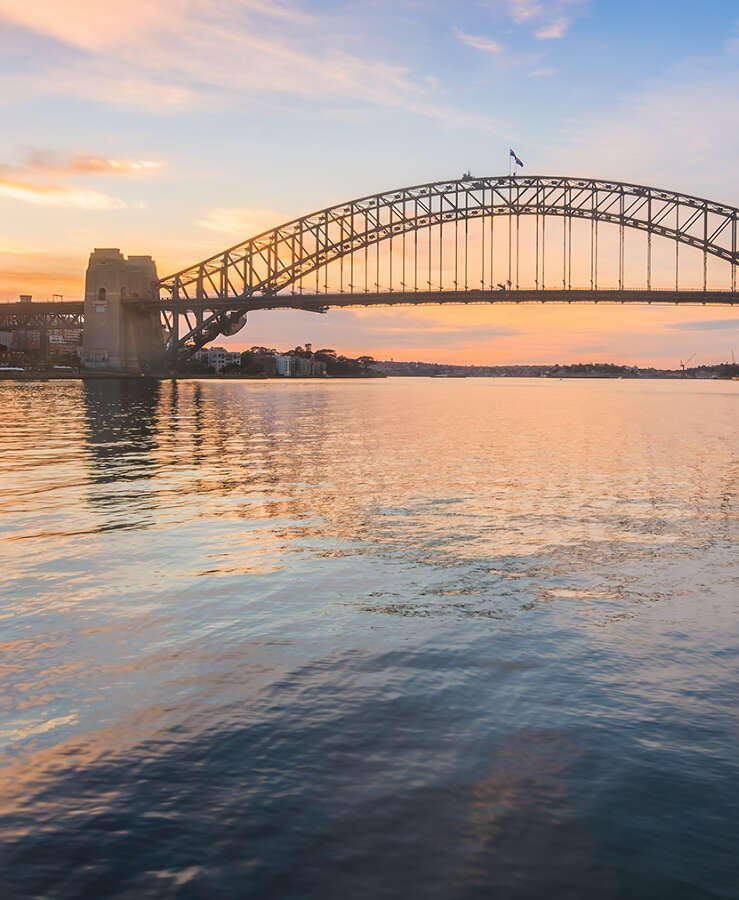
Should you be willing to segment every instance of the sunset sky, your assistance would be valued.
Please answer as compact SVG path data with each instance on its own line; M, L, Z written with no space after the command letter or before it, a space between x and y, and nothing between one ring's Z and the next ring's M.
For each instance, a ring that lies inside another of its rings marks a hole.
M19 293L79 299L88 254L93 247L119 247L126 253L153 255L163 276L296 215L376 191L461 175L465 169L484 176L507 173L509 145L525 161L524 173L593 176L652 184L739 206L739 6L735 0L641 0L495 0L452 4L429 0L358 0L352 3L249 0L137 0L115 5L87 0L0 0L0 300L16 299ZM720 362L739 352L739 309L445 307L332 311L326 316L295 312L253 314L245 331L223 343L287 347L308 341L350 354L369 353L381 358L480 363L592 360L672 365L694 353L697 362Z

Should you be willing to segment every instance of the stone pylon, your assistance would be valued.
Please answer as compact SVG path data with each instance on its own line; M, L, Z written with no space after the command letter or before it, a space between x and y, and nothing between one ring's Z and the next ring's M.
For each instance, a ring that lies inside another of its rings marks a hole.
M157 270L154 260L149 256L123 256L119 249L96 249L91 253L86 276L85 303L85 321L83 341L83 366L88 369L141 373L158 371L164 367L164 341L159 310L139 305L135 302L156 299Z

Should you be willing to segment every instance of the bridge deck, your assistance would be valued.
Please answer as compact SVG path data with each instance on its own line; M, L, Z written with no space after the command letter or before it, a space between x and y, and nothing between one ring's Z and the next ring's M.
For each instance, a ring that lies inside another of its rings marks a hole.
M246 299L236 298L229 300L179 300L147 301L146 305L159 307L166 311L185 310L238 310L251 311L271 309L300 309L324 313L327 309L355 306L374 306L483 303L490 304L600 303L623 304L714 305L739 306L739 292L690 290L560 290L500 290L436 291L361 293L330 293L316 294L282 293L270 296L258 296Z
M171 311L251 311L273 309L300 309L322 313L328 309L355 306L377 306L443 304L544 304L549 303L570 304L574 303L645 304L732 306L739 305L739 292L690 290L618 290L614 289L584 290L549 289L545 290L509 290L427 291L409 292L294 294L290 293L223 300L128 300L127 304ZM0 319L20 315L80 315L84 313L83 301L35 302L30 303L14 302L0 304Z
M84 301L43 301L23 302L13 301L15 302L0 303L0 318L6 315L33 314L81 315L84 311Z

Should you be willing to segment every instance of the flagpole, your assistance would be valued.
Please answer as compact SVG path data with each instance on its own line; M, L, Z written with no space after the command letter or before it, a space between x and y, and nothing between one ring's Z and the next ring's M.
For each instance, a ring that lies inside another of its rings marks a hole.
M512 203L512 149L509 147L509 201L508 220L509 242L508 276L508 279L506 287L510 289L512 282L512 217L511 213Z

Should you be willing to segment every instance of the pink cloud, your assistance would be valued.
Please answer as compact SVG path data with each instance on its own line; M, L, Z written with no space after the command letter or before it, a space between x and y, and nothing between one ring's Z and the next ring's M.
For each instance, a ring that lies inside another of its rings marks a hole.
M501 52L503 48L501 44L493 39L477 35L473 35L457 30L456 34L459 40L471 47L482 51L496 54Z
M578 7L583 7L587 4L587 0L506 0L509 16L518 25L529 24L534 27L534 36L539 40L548 40L562 38L566 33L572 23L573 16Z

